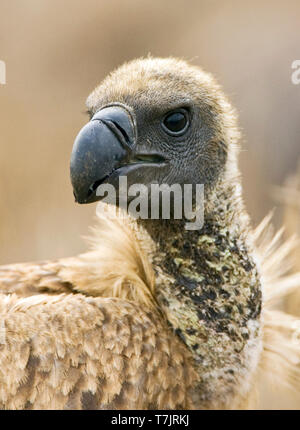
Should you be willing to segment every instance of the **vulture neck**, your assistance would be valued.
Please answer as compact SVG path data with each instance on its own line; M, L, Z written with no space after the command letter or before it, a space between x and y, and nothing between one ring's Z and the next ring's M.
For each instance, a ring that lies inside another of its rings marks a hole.
M261 292L260 279L249 242L248 218L241 201L239 184L234 183L226 187L219 185L205 201L204 225L201 230L186 230L184 220L154 220L140 221L156 246L151 258L156 277L156 298L170 325L192 353L202 375L212 375L207 381L214 379L214 389L216 384L216 378L226 379L226 386L239 375L248 375L245 369L255 368L258 359L261 303Z

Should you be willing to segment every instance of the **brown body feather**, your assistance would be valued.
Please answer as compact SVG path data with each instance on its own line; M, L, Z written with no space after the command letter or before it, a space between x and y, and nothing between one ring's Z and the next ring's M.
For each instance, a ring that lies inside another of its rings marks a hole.
M15 296L1 297L1 312L4 319L1 335L0 405L5 408L22 409L59 409L152 408L188 408L192 406L188 401L188 393L192 386L195 376L191 362L181 342L166 328L157 314L149 309L142 310L139 305L122 299L86 297L79 294L71 295L60 294L53 297L39 295L21 299Z
M189 351L168 325L159 310L154 308L152 296L153 280L150 262L137 244L136 234L127 223L127 245L121 252L116 240L120 233L120 222L102 219L95 230L93 250L80 256L51 263L10 265L2 267L0 282L1 337L0 342L1 380L0 405L5 408L33 408L37 409L68 408L161 408L194 408L198 406L193 389L198 378ZM264 326L263 331L263 351L252 388L245 395L237 396L230 407L237 408L248 408L259 407L258 385L273 380L280 385L288 385L300 389L299 370L300 351L294 317L271 308L272 304L281 299L300 281L300 274L291 278L282 274L282 265L273 257L291 253L291 244L278 245L279 238L270 246L269 218L258 228L255 236L258 252L263 255L262 268L266 270ZM266 281L271 273L271 281ZM229 406L220 404L220 408Z

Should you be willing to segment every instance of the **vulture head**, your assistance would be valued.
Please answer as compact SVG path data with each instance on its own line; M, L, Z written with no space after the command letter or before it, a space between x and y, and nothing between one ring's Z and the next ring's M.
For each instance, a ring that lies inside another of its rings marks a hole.
M111 184L118 190L120 176L126 176L128 187L138 182L148 186L154 183L171 185L176 184L204 184L205 193L210 193L220 178L225 179L225 172L229 181L235 174L235 144L238 138L238 134L235 124L235 114L211 75L183 61L171 58L165 59L148 58L133 61L122 66L108 76L88 97L87 104L90 120L81 130L75 141L71 158L71 177L76 201L80 203L90 203L103 198L97 194L97 187L102 184ZM230 169L226 166L231 163Z

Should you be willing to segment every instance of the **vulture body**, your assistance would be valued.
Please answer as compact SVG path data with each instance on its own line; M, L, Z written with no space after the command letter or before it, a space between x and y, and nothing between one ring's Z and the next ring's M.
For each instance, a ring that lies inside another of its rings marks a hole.
M87 105L92 119L80 133L75 143L71 159L71 178L76 200L82 204L100 200L95 190L100 183L114 184L121 174L127 177L128 183L205 184L204 223L200 230L186 230L186 219L136 219L111 205L100 212L88 252L76 257L33 264L8 265L0 267L0 407L11 409L242 409L259 407L259 386L270 374L278 383L290 385L299 390L299 370L300 348L294 317L271 307L300 285L300 274L285 275L285 261L295 244L292 240L281 243L282 231L272 236L269 216L253 231L243 204L237 158L239 139L235 113L212 76L180 60L147 58L133 61L116 70L88 97Z

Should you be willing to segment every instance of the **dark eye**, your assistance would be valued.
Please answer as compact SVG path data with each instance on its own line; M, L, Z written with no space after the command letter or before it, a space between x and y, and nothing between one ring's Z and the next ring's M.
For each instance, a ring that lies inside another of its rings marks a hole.
M188 113L183 109L182 109L167 114L164 118L162 123L163 127L169 134L174 135L179 135L183 133L187 128L189 124Z

